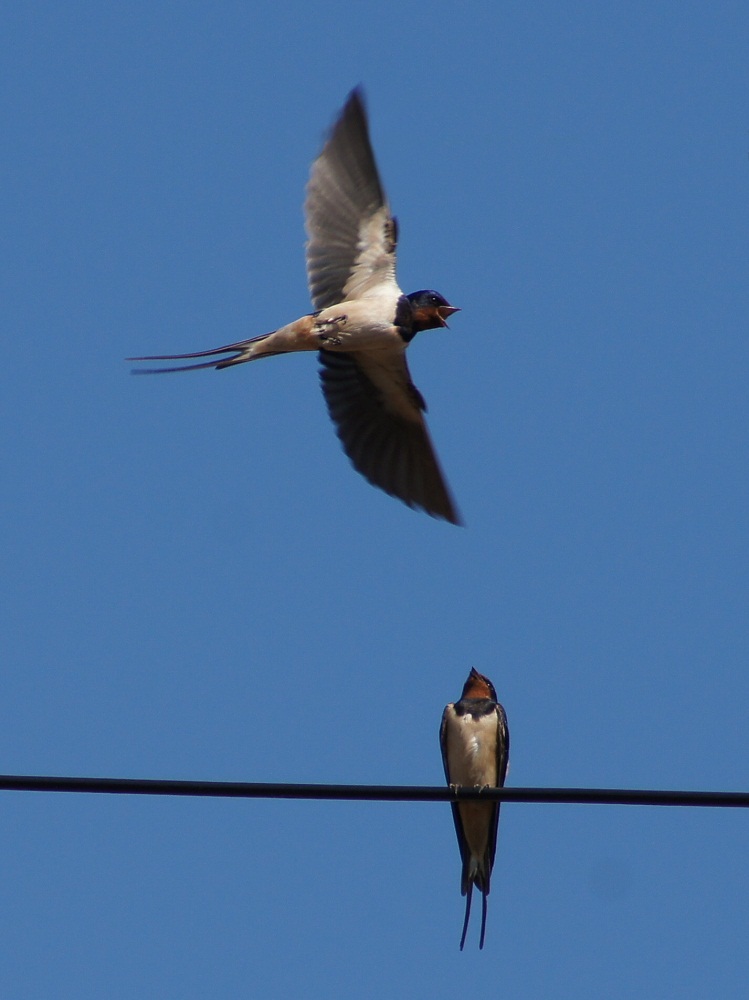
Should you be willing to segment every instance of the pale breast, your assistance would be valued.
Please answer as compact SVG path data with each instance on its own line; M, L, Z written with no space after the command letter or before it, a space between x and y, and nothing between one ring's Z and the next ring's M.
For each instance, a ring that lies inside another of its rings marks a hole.
M474 786L479 785L497 785L496 761L497 721L495 713L474 717L469 712L461 716L451 715L447 720L446 734L448 770L451 784Z
M337 319L342 316L346 317L345 321L339 325L338 335L343 342L332 349L352 351L382 348L401 351L404 345L398 329L394 324L398 299L394 292L387 289L381 289L362 298L345 301L325 309L317 317L318 322Z

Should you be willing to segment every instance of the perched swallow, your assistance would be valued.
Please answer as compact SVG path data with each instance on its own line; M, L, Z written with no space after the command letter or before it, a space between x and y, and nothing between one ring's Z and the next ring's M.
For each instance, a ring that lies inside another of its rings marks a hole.
M443 713L440 731L440 741L446 780L450 786L503 787L506 777L509 755L509 732L504 708L498 703L494 685L484 676L472 669L457 703L447 705ZM463 951L469 922L473 884L482 892L482 918L479 948L483 948L484 943L490 879L495 858L500 802L463 801L450 803L462 860L461 893L466 897L466 907L460 947Z
M210 350L188 354L132 358L127 360L150 361L214 358L191 365L138 371L138 374L210 368L221 369L260 358L297 351L319 351L321 388L342 445L355 468L373 485L432 516L460 525L460 518L434 451L424 418L425 401L411 380L404 351L418 332L447 326L447 318L459 310L434 290L421 290L405 296L396 282L397 222L390 212L371 148L362 90L352 91L319 157L312 164L305 205L307 239L306 258L308 283L315 311L268 334Z

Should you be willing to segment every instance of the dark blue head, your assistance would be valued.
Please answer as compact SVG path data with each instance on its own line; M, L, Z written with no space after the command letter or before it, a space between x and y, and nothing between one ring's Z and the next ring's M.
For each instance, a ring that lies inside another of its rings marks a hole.
M459 311L458 307L451 306L444 297L434 290L427 289L414 292L406 296L412 308L412 328L414 333L429 329L444 327L448 326L446 319L455 312Z

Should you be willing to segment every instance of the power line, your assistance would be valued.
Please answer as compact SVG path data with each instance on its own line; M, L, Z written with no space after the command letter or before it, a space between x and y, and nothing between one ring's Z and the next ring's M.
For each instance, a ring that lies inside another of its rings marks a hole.
M365 801L409 801L413 802L471 800L536 803L661 806L718 807L749 808L749 792L736 792L578 788L546 788L524 787L487 788L433 786L406 786L237 782L111 778L0 775L0 790L14 791L236 798L254 798Z

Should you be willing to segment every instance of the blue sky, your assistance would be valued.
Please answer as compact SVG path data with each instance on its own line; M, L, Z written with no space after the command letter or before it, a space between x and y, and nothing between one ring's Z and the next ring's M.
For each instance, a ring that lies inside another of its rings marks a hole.
M512 739L510 784L735 789L747 788L747 549L749 126L745 4L719 3L428 4L71 3L6 4L0 14L3 236L4 446L1 753L3 772L201 779L436 784L443 781L437 735L443 705L457 698L471 665L491 677L507 710ZM746 816L743 812L509 804L503 808L485 951L477 952L477 920L460 955L459 856L447 805L183 800L4 793L0 829L4 998L393 997L692 997L740 995L747 982ZM399 276L405 290L434 286L461 309L448 330L421 334L409 350L412 377L428 401L431 433L468 527L440 524L373 489L351 470L328 420L312 355L162 379L131 379L126 355L198 350L267 331L307 311L302 203L309 166L348 90L365 85L377 158L401 230Z

